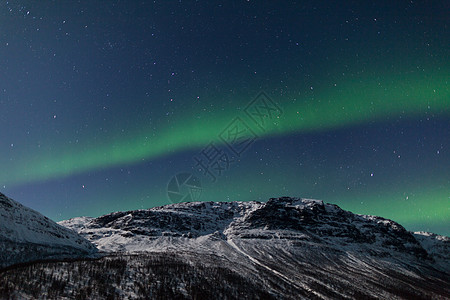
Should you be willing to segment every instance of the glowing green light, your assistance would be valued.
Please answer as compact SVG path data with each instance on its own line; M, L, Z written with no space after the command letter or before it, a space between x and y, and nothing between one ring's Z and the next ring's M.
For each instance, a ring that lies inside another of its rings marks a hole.
M401 78L387 76L383 79L365 79L361 82L346 82L316 88L313 96L304 97L295 101L291 98L275 99L285 112L272 126L268 126L265 132L258 132L259 137L283 135L298 132L325 130L348 126L352 126L368 122L381 121L402 116L409 118L425 116L429 114L450 114L450 93L448 75L436 74L428 77L412 76ZM158 130L146 129L116 139L110 136L76 146L62 146L45 153L41 152L29 153L18 161L5 161L1 164L9 171L1 173L0 180L3 184L12 185L63 177L99 169L140 162L172 154L176 152L203 147L213 140L217 140L217 136L238 113L234 108L227 111L210 112L188 111L182 116L177 116L171 120L170 127ZM241 99L240 103L248 103L250 99Z

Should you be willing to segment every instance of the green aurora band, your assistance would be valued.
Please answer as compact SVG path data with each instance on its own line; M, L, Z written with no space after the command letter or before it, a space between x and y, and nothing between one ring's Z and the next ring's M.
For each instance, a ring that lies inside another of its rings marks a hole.
M280 119L271 126L267 127L265 132L258 132L259 137L270 137L305 132L324 131L339 128L355 126L369 122L380 122L401 116L405 118L420 118L428 114L450 116L450 105L449 72L441 71L429 75L417 75L387 76L381 78L369 78L323 86L314 87L314 96L305 92L304 96L286 97L286 101L274 98L282 108L284 113ZM244 115L234 108L226 110L219 110L215 113L199 112L192 109L181 116L174 116L169 126L155 132L151 130L143 130L117 138L107 136L87 144L55 147L46 153L42 150L32 155L21 155L19 161L3 161L2 166L9 171L0 174L0 182L5 185L14 186L75 175L91 171L135 163L205 146L210 142L217 140L217 136L234 117ZM245 106L251 99L242 98L240 102Z

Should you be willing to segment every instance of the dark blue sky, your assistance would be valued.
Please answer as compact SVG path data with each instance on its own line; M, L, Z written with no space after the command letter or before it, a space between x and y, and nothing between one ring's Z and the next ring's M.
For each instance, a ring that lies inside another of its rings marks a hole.
M450 132L449 47L449 5L447 1L420 2L376 1L317 2L283 1L272 2L242 1L2 1L0 5L0 163L0 188L2 192L56 220L83 215L95 216L113 211L145 208L174 202L167 193L170 180L179 173L191 174L196 179L191 186L181 186L180 196L189 195L200 201L264 200L282 195L319 198L359 213L381 215L399 222L411 230L429 230L448 235L450 222L449 141ZM204 169L195 159L214 150L221 151ZM226 140L232 130L245 133L237 140ZM237 154L231 148L249 146ZM256 118L255 111L262 113L263 119ZM257 98L263 91L266 98Z

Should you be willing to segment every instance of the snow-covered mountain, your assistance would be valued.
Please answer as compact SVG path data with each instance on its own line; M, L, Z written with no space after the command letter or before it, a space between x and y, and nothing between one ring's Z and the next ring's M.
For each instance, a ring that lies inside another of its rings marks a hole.
M226 268L232 274L238 274L254 283L246 283L250 290L257 290L262 281L264 291L276 298L362 298L435 297L450 296L450 265L449 238L426 233L413 233L406 230L398 223L380 217L354 214L331 204L326 204L318 200L284 197L262 202L197 202L176 204L144 210L112 213L98 218L77 218L59 223L76 231L98 246L100 250L113 253L154 256L170 253L171 257L177 257L179 261L195 265Z
M262 202L202 202L182 203L142 210L113 213L96 218L82 217L60 222L64 226L76 231L97 246L104 256L95 260L38 263L28 268L0 272L0 295L12 295L17 298L97 299L101 298L120 299L377 299L411 299L450 298L450 242L448 237L421 232L413 233L406 230L398 223L379 217L354 214L318 200L284 197Z
M28 262L36 260L55 259L81 257L95 253L98 250L88 241L73 231L61 226L37 212L24 206L0 193L0 268L20 263Z
M349 249L374 256L384 256L407 255L417 258L431 261L436 258L443 263L450 258L448 237L423 232L411 233L395 222L381 217L354 214L343 210L332 204L325 204L319 200L284 197L271 199L267 202L194 202L169 205L149 209L114 213L96 218L82 217L59 222L60 225L73 229L97 245L100 250L110 252L126 251L131 253L164 249L174 243L196 244L204 240L221 240L227 242L234 240L269 240L273 242L284 240L298 240L325 245L341 249Z

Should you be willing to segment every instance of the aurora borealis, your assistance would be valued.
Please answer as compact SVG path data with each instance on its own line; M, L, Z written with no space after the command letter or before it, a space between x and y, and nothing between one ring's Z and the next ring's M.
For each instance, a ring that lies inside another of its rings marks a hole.
M190 172L200 178L203 187L201 201L263 200L284 195L322 199L357 213L376 214L399 222L410 230L425 230L450 235L450 156L448 150L450 139L450 71L448 5L439 1L432 4L380 2L376 4L319 2L313 5L289 1L269 4L250 1L209 2L156 1L149 3L111 1L53 2L9 1L0 3L0 166L0 187L4 193L56 220L83 215L95 216L113 211L146 208L169 203L166 184L179 172ZM224 152L228 149L219 136L235 117L244 121L258 137L240 157L235 157L214 183L195 166L194 158L212 142ZM259 128L245 112L245 108L262 91L281 108L283 114Z

